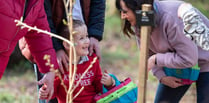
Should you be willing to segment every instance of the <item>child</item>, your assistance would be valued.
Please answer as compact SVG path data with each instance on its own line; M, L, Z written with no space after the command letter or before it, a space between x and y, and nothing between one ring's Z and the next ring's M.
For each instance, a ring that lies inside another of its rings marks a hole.
M102 92L102 84L104 84L104 86L109 87L113 86L115 84L114 81L111 76L110 77L106 71L102 76L102 74L101 69L99 64L99 60L97 59L95 63L93 65L88 71L83 78L79 83L79 85L78 85L73 93L73 97L74 96L78 93L82 86L84 87L84 88L80 94L73 100L73 103L95 103L94 99L95 95ZM77 56L76 59L77 62L72 65L77 64L77 70L76 72L74 86L78 81L81 76L84 72L89 66L93 60L96 56L96 54L94 54L91 56L87 56L89 53L88 49L89 47L89 40L87 32L87 27L81 21L75 20L73 22L73 27L75 32L77 33L73 34L75 48ZM57 77L54 82L54 93L53 97L57 97L59 103L66 103L66 99L67 93L66 93L64 88L61 84L61 80ZM67 88L69 87L69 76L67 71L64 71L66 72L62 75L62 79ZM39 94L40 99L44 99L48 97L46 96L48 95L46 94L44 88L39 90L40 96ZM69 52L69 48L70 46L65 42L63 42L63 45L67 53ZM68 35L64 35L65 38L69 38ZM68 34L66 33L61 33L64 34Z
M199 16L202 15L198 10L193 7L192 6L191 4L187 3L183 3L178 9L178 16L183 20L184 24L184 32L186 36L192 40L200 47L205 50L209 50L209 25L205 24L208 23L209 21L205 16ZM205 20L203 19L207 20L208 21L203 21ZM204 17L204 19L202 18Z

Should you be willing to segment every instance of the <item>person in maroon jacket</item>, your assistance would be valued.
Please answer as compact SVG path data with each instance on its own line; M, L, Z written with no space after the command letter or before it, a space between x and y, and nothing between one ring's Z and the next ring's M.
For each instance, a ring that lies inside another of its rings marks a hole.
M54 73L49 71L49 67L45 65L45 61L43 58L45 54L50 55L50 60L53 65L54 63L54 68L57 69L58 67L55 50L53 49L52 42L50 36L46 35L47 34L38 33L35 31L28 31L28 29L17 26L15 20L21 20L22 17L23 22L29 25L30 26L35 26L38 28L49 31L49 26L47 21L43 3L44 3L44 0L1 0L0 3L0 8L1 6L0 13L0 29L1 27L0 34L0 65L0 80L5 70L8 63L9 58L17 43L20 38L24 37L33 56L35 60L39 67L39 69L42 73L46 73L42 80L39 81L39 84L44 84L48 85L46 90L49 95L49 98L53 93L53 82L55 74Z
M74 86L78 83L78 85L73 93L73 96L75 96L83 86L84 88L80 94L73 100L73 103L95 103L94 97L99 93L102 93L102 84L108 88L110 88L109 89L113 87L115 83L114 79L106 72L102 75L101 69L100 66L99 61L97 58L96 61L92 66L86 73L79 83L78 82L81 76L90 65L95 57L97 57L96 54L92 54L92 56L87 56L89 53L89 49L90 42L88 37L87 28L84 23L78 20L74 20L73 23L73 27L74 29L77 33L73 35L74 42L76 54L76 63L73 63L73 65L77 65L77 70L76 72ZM59 103L66 103L66 98L67 94L63 86L59 77L56 77L54 83L54 93L53 97L56 97ZM65 73L60 76L62 76L62 80L67 89L69 88L69 70L64 72ZM43 99L48 98L48 94L45 91L43 87L39 92L40 96L39 94L40 99ZM62 42L65 49L65 52L68 53L69 51L69 46L66 42ZM69 38L69 35L64 35L65 38ZM66 33L61 33L64 34L68 34Z

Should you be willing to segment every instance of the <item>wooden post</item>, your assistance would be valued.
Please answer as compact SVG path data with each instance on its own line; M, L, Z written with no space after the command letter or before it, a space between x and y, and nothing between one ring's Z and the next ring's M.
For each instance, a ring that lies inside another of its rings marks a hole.
M138 84L138 99L137 103L145 103L146 101L146 88L147 72L147 67L148 51L149 41L151 29L151 26L141 26L140 41L140 47L139 64L139 72L138 81L139 79ZM142 7L142 11L150 11L152 6L149 4L143 4ZM143 14L142 12L142 16L147 14Z

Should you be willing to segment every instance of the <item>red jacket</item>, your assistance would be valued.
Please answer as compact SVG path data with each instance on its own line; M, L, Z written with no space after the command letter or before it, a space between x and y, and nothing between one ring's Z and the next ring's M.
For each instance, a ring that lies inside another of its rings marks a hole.
M0 35L0 65L0 78L1 78L7 65L9 58L17 43L20 38L25 37L25 39L32 54L39 67L39 70L43 73L49 72L49 68L45 66L45 60L44 62L43 57L46 53L47 54L51 55L51 63L53 63L56 69L58 66L56 59L56 55L52 45L51 37L45 34L38 33L34 31L30 31L26 28L21 29L20 27L17 27L15 22L14 21L15 19L20 20L20 19L23 15L25 0L0 0ZM36 26L41 29L50 31L49 30L49 28L44 9L44 0L30 0L27 7L26 12L26 17L24 21L24 23L25 23L31 26Z
M100 66L98 59L97 60L89 70L81 81L78 86L73 93L74 96L79 90L80 90L83 85L84 87L84 88L82 92L73 100L73 103L96 103L94 100L95 95L102 92L102 85L100 81L102 76L102 74ZM63 86L62 87L61 82L59 78L57 77L55 78L54 87L54 96L52 97L57 97L59 103L66 103L66 93ZM94 57L96 57L95 53L92 57L88 56L89 60L90 61L83 62L85 63L79 64L77 66L77 70L75 78L75 82L76 84L80 77L88 67L93 60ZM69 88L69 82L68 73L65 73L62 77L63 80L65 85L66 85L67 89Z

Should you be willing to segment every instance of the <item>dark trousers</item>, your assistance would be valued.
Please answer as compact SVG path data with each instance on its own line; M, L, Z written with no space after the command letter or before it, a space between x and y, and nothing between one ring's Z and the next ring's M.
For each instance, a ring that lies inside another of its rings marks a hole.
M182 98L188 89L189 89L190 85L186 85L176 88L171 88L165 85L160 83L158 86L157 92L155 98L155 102L153 103L179 103L180 99ZM205 73L200 73L200 74L197 81L196 80L197 96L197 103L209 103L209 72L203 72Z

